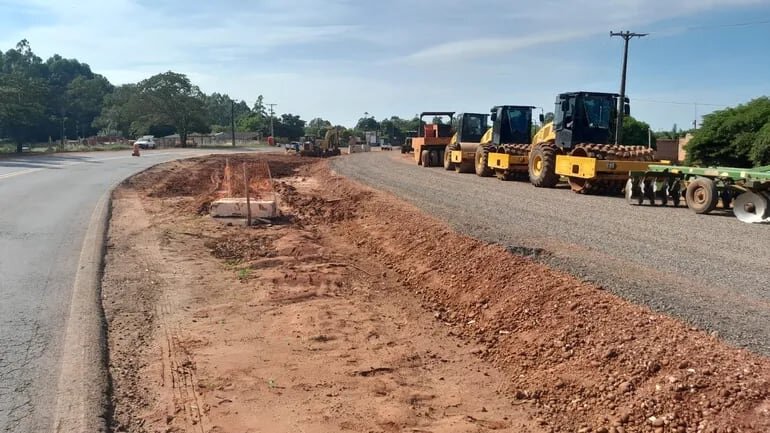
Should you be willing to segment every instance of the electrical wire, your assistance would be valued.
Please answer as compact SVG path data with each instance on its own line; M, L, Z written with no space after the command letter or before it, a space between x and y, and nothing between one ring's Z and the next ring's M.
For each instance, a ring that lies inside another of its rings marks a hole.
M694 102L690 102L668 101L664 101L648 99L638 98L633 98L634 101L648 102L653 103L665 104L680 105L686 105L690 106L694 105L701 106L726 107L729 105L725 104L717 104Z

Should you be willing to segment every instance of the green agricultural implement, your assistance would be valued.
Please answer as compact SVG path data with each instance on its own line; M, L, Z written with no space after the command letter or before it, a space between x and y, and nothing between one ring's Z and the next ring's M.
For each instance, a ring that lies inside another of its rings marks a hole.
M677 207L683 198L689 208L699 214L707 214L718 207L720 200L723 209L728 210L731 206L735 215L740 221L748 223L770 223L770 166L759 167L750 169L723 167L702 168L696 167L652 164L647 171L633 171L629 173L630 177L625 188L627 201L631 204L642 205L646 200L651 205L659 204L665 206L670 202Z

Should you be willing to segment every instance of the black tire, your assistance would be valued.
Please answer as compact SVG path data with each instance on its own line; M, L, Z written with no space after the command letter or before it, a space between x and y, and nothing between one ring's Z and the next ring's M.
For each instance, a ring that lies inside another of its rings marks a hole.
M476 149L474 162L475 168L475 172L478 176L483 177L490 177L494 172L489 168L488 163L488 155L489 153L485 146L480 144Z
M530 154L529 163L529 173L530 181L535 187L552 188L559 182L559 177L555 172L556 149L553 145L549 143L537 145Z
M721 200L723 209L728 210L730 209L733 199L733 194L730 188L726 185L725 185L720 195Z
M440 164L440 158L439 151L435 150L431 150L428 155L429 165L431 167L439 166Z
M454 170L454 163L451 162L451 150L449 146L450 145L447 145L444 151L443 160L443 165L445 170L449 171Z
M716 184L713 180L703 177L699 177L689 184L686 191L686 201L688 207L698 214L707 214L715 209L719 200L719 196Z
M420 155L420 159L419 164L420 164L424 167L429 167L430 165L429 156L429 152L426 150L422 150Z

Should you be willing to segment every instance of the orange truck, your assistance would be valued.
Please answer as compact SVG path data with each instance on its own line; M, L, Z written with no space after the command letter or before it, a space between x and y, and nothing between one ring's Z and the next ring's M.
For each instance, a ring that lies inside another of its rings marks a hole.
M445 149L451 142L453 133L452 128L452 122L455 112L424 112L420 114L421 128L418 129L418 136L412 138L411 142L414 153L414 157L417 164L426 167L436 167L441 166L443 162ZM434 123L424 124L422 119L429 116L436 118L448 118L449 122L436 124Z

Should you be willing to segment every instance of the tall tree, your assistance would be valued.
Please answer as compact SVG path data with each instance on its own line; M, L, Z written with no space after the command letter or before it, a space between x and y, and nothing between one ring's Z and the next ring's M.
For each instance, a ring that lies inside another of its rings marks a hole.
M88 137L97 131L92 125L94 119L100 114L105 97L112 92L113 86L102 75L96 75L92 78L88 79L81 75L72 80L68 85L66 92L67 110L75 125L76 135Z
M375 131L379 130L379 124L374 117L364 117L359 119L355 128L356 130L361 131Z
M305 135L311 136L321 137L325 134L328 129L332 128L332 123L329 121L318 117L313 119L308 122L305 128Z
M650 126L646 122L640 121L630 116L624 118L622 139L624 145L634 145L647 146L651 139L651 143L654 148L656 145L656 138L654 135L650 136Z
M29 77L19 73L15 72L11 74L0 74L0 136L5 136L12 139L17 144L17 152L21 152L23 143L32 140L35 135L35 126L44 120L45 107L43 103L45 98L46 88L42 80Z
M5 54L0 53L0 136L5 136L12 139L17 145L17 152L21 152L23 143L34 139L39 132L37 126L45 121L44 115L47 89L45 79L46 71L41 59L34 54L26 40L22 40L17 44L15 49L8 50Z
M714 112L705 116L701 128L696 131L693 138L686 146L688 163L707 165L721 165L741 167L749 167L770 164L768 145L770 129L770 97L761 97L744 104Z
M208 127L206 120L205 97L198 87L192 84L186 75L169 71L165 73L155 75L139 83L137 87L138 91L135 97L145 111L139 118L153 125L165 125L172 126L180 136L180 145L186 148L188 135L196 129L201 132Z
M114 89L113 92L105 96L101 113L93 122L93 126L98 129L105 135L111 135L130 136L135 135L135 131L130 130L132 123L136 117L140 115L139 111L140 107L132 107L131 105L135 100L135 95L138 91L136 84L125 84Z
M285 137L291 140L296 140L305 134L304 133L305 121L301 119L299 115L286 114L282 114L280 118L275 121L274 127L276 136L281 137Z

